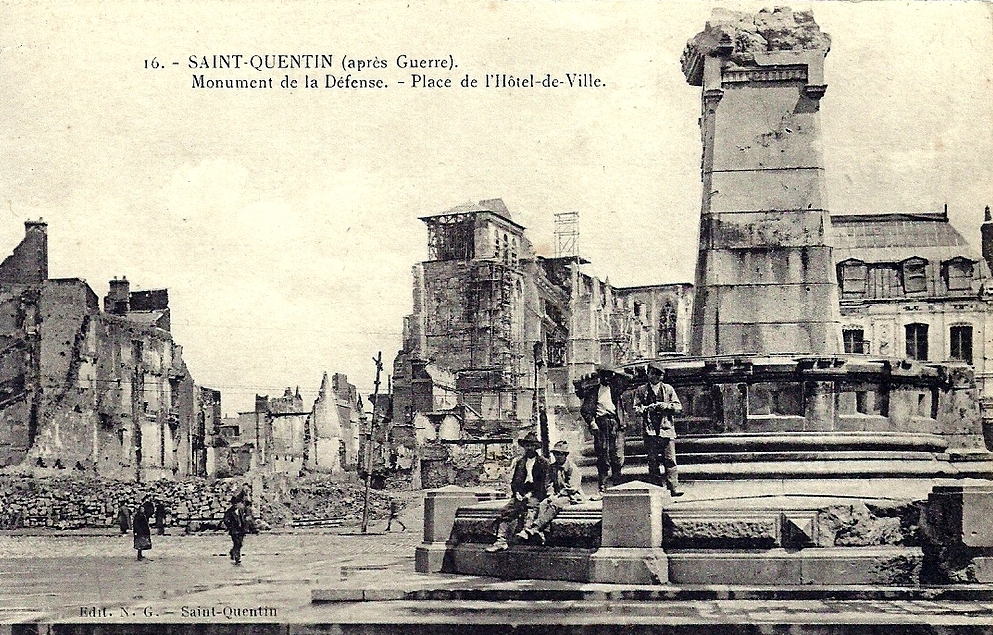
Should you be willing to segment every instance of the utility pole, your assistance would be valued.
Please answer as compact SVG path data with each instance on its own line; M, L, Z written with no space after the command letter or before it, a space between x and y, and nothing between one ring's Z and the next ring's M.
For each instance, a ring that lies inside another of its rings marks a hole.
M373 446L376 429L376 419L378 394L380 383L380 375L383 368L381 350L373 360L376 367L376 374L374 384L374 392L372 402L372 412L369 430L366 441L366 474L365 491L361 531L363 534L367 532L368 522L368 514L369 498L373 465Z
M539 394L539 381L541 370L544 365L544 346L543 342L539 340L533 346L534 375L533 398L533 417L538 423L540 441L542 454L547 458L550 450L548 422L545 399L543 391Z

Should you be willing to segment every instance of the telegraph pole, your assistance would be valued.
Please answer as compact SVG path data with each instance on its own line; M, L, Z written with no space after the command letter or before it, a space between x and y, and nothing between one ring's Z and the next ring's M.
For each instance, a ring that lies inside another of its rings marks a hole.
M376 430L376 419L378 394L380 383L380 375L383 368L381 350L373 360L376 367L376 374L374 384L374 392L372 402L372 412L369 431L367 438L365 451L366 457L366 474L365 491L361 531L363 534L367 532L369 498L371 483L371 477L373 466L373 453L372 449Z

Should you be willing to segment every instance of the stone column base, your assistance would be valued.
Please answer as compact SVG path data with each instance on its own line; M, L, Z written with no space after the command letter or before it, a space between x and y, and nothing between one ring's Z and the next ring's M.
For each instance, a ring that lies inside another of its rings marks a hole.
M601 547L590 558L590 581L600 583L635 584L668 584L668 559L666 553L660 548L643 548Z
M437 542L435 543L423 543L415 549L415 571L419 573L437 573L442 571L449 546L445 543Z

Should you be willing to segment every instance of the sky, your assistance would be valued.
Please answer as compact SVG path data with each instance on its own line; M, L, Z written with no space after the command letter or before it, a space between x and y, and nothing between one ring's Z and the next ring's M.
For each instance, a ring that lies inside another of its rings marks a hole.
M342 2L0 2L0 256L22 238L24 219L48 221L50 277L83 277L102 298L112 277L127 275L133 289L169 288L173 331L196 382L220 389L225 413L252 409L254 396L299 386L307 404L315 396L323 372L343 372L364 392L371 392L376 352L382 351L388 373L401 342L402 318L412 310L411 266L427 257L425 228L418 219L469 201L502 197L541 255L554 254L554 213L579 212L580 252L592 261L591 271L620 286L693 281L700 198L699 88L686 85L678 61L686 41L702 29L714 6L754 11L773 3L697 2ZM816 20L832 37L821 109L828 206L835 213L948 211L952 222L978 249L983 207L993 202L993 11L987 2L828 2L791 4L813 9ZM189 57L220 55L332 54L331 70L189 69ZM495 74L565 77L565 73L591 73L603 82L602 88L460 88L460 79ZM342 59L386 61L387 69L351 70L352 78L380 78L386 89L280 89L282 77L344 75ZM453 60L457 67L417 70L427 77L452 79L453 88L413 88L410 69L397 68L397 57ZM273 79L273 90L193 89L194 73L210 78Z

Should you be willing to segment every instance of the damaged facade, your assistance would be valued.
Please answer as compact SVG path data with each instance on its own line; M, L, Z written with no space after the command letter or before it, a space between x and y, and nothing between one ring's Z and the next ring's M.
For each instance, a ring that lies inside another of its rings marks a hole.
M198 453L204 438L194 436L197 402L195 386L182 357L182 349L171 337L167 290L131 291L127 278L112 281L102 309L96 295L83 279L49 279L46 223L26 221L24 239L0 265L0 336L4 340L0 356L0 465L30 465L72 468L111 477L140 480L204 473L205 466Z
M339 473L357 470L360 457L360 434L365 418L357 388L348 382L346 374L334 373L331 378L325 373L316 399L310 410L306 410L299 389L286 388L282 397L256 396L254 411L239 413L237 418L224 419L219 432L225 446L223 468L231 474L243 474L251 470L286 473L296 475L305 472Z
M576 445L587 442L572 384L601 364L617 365L687 353L694 294L692 283L619 287L585 273L580 257L548 258L535 254L522 226L516 223L500 198L463 205L424 219L429 231L429 260L414 266L413 313L404 321L404 345L394 361L394 411L390 439L392 450L407 457L415 487L466 481L459 471L500 479L500 466L521 429L531 429L542 415L547 416L550 440L562 438ZM832 238L845 352L933 361L963 361L973 366L981 393L989 403L991 366L989 261L993 256L993 224L987 211L981 258L949 223L947 213L859 215L832 215Z
M413 453L414 481L417 485L419 467L431 463L450 472L462 464L500 479L493 465L501 463L522 429L532 427L541 414L549 420L549 438L581 442L584 433L577 424L578 401L572 393L572 382L602 364L618 364L686 351L693 288L689 283L618 288L583 271L584 260L578 257L548 258L536 254L524 231L500 198L456 207L440 215L422 218L428 228L429 260L414 266L414 307L404 324L404 346L394 361L392 443L394 453Z

